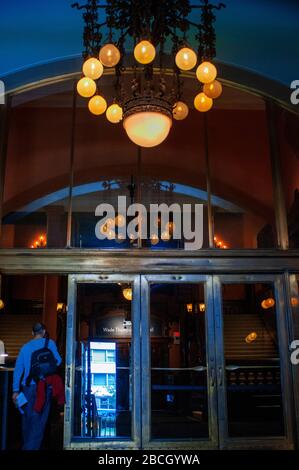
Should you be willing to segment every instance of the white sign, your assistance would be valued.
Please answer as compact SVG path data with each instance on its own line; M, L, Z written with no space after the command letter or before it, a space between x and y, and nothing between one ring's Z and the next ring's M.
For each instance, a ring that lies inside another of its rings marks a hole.
M157 239L159 225L161 233L160 237L162 241L167 241L171 238L175 240L180 240L184 237L184 246L185 250L198 250L202 248L203 244L203 204L183 204L182 207L178 204L150 204L149 210L142 204L137 203L131 204L127 207L127 196L119 196L116 210L111 204L106 203L102 203L97 206L95 212L95 216L104 217L95 225L95 235L99 240L110 239L108 240L119 239L124 240L128 237L130 240L145 239ZM172 214L172 220L169 219Z

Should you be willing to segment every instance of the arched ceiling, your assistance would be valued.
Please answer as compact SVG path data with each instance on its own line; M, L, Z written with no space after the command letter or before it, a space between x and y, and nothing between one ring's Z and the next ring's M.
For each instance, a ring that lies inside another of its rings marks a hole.
M299 61L299 52L298 29L299 5L298 0L225 0L227 8L217 13L217 59L222 62L246 69L282 83L288 86L292 80L298 79ZM72 0L27 0L23 3L18 0L11 0L1 4L0 27L0 75L13 74L18 70L31 67L35 65L77 56L81 53L82 45L82 20L81 13L71 8Z

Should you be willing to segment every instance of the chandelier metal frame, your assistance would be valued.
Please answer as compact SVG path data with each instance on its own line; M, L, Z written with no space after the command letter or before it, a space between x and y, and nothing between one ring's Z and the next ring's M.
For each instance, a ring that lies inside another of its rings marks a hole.
M182 70L190 70L199 62L196 74L200 84L200 93L195 97L194 106L199 111L207 111L212 107L213 99L221 95L222 88L220 82L215 80L216 68L211 62L216 56L215 12L225 7L225 3L213 4L206 0L127 0L87 0L85 4L74 3L72 7L83 11L84 28L83 37L84 50L82 55L85 62L92 58L91 66L103 68L101 64L114 69L115 80L112 105L107 108L107 104L101 92L100 77L93 80L93 76L85 73L78 85L78 93L89 98L96 95L89 105L90 111L97 115L105 113L110 122L117 123L133 114L150 112L159 113L178 120L184 119L188 113L188 106L183 101L183 85ZM118 57L111 66L101 59L101 50L111 45L110 55L117 53ZM134 48L135 63L128 68L127 57ZM173 57L171 71L172 79L169 75L169 58L166 53L166 49L171 50ZM138 55L152 53L149 60ZM204 73L213 80L205 80ZM130 68L130 80L128 84L128 72ZM99 54L101 65L97 64ZM184 61L184 65L180 65Z

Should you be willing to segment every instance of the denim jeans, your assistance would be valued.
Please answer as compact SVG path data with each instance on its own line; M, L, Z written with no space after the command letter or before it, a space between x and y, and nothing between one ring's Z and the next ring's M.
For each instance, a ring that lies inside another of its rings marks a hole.
M23 443L22 450L39 450L42 443L51 405L51 387L47 386L46 398L44 406L40 413L35 412L33 409L36 397L36 384L28 386L24 386L22 390L28 402L23 408L24 413L22 416L22 427Z

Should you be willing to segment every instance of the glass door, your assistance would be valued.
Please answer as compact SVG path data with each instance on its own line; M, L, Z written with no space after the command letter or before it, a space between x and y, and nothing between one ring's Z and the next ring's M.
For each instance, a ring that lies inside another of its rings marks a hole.
M67 334L66 385L65 437L64 444L66 448L140 449L140 331L140 277L123 275L70 275L69 280Z
M66 374L65 448L129 449L157 449L276 448L287 449L293 447L293 411L291 388L291 367L288 348L287 307L282 276L264 275L226 275L222 276L202 275L113 275L69 275Z
M141 287L142 311L142 401L144 405L142 409L142 448L166 449L185 448L216 448L218 443L214 334L212 284L212 276L177 275L177 276L163 275L142 276Z
M283 289L283 279L279 276L251 275L214 276L214 292L216 339L218 405L220 447L225 448L280 448L285 449L293 447L292 424L292 406L290 372L290 364L288 353L287 309Z

